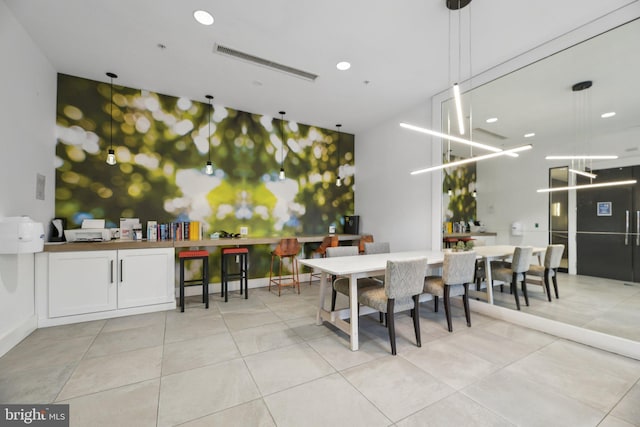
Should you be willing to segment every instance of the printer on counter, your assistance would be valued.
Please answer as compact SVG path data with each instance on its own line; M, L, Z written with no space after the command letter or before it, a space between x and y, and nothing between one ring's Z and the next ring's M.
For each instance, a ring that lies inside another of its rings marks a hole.
M65 238L67 242L90 242L111 241L111 231L105 228L105 219L84 219L80 229L64 230Z
M0 254L17 254L41 252L43 250L45 237L44 228L42 223L34 222L29 216L19 216L15 217L9 217L0 219Z

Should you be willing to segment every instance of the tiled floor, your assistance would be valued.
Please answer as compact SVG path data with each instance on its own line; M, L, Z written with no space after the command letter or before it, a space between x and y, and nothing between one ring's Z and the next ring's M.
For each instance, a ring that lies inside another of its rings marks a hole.
M174 311L39 329L0 359L0 403L69 403L73 426L388 426L621 426L640 425L640 362L474 314L472 328L467 328L460 310L454 312L454 333L447 333L444 313L433 313L431 301L422 305L422 348L415 347L411 319L405 314L398 315L398 357L390 356L387 332L374 315L361 319L361 351L351 353L345 336L331 327L314 325L318 285L303 285L301 296L288 291L280 298L262 289L251 290L249 301L234 294L226 305L214 295L208 311L192 297L185 313Z
M528 290L530 301L530 306L526 307L521 294L521 311L573 325L640 342L640 283L625 282L588 276L571 275L560 273L558 277L560 299L556 299L552 286L552 303L548 302L541 286L529 285ZM509 293L507 288L504 293L499 292L499 287L494 287L494 293L496 304L508 308L515 308L515 299Z

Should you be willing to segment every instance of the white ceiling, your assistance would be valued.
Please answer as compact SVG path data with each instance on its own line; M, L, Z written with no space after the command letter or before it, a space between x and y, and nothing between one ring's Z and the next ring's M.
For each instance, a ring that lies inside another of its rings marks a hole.
M206 102L205 93L215 95L214 104L259 114L276 115L281 109L287 112L286 119L328 128L343 122L343 132L358 133L389 117L415 107L446 87L451 79L449 46L457 34L450 30L458 15L450 15L444 0L270 0L219 1L190 0L3 0L58 72L108 82L105 72L110 71L119 75L118 84ZM463 52L462 56L471 58L472 67L465 65L461 77L468 78L468 70L476 74L591 21L632 1L628 0L540 0L527 2L508 0L475 0L462 12L470 13L471 55ZM215 43L319 75L314 83L213 53ZM196 23L191 15L195 9L206 9L215 17L215 24L207 27ZM349 60L353 67L347 72L336 71L335 64L342 60ZM458 46L469 38L461 33Z

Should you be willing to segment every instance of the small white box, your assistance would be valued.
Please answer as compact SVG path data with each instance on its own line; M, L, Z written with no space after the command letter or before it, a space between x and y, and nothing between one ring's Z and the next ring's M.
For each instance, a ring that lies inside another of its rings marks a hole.
M245 236L248 235L248 227L244 226L245 227L240 227L240 234L241 236Z

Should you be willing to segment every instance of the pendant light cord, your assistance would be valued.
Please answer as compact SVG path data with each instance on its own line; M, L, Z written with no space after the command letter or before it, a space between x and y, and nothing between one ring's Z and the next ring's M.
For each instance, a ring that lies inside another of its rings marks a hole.
M110 76L111 79L110 84L110 100L109 104L110 114L110 149L114 148L113 147L112 143L113 135L113 78L114 77Z

